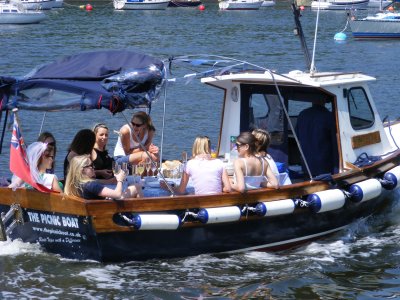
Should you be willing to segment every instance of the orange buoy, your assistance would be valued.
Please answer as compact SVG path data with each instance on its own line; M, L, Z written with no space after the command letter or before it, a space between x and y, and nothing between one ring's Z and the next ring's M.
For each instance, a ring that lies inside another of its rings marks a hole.
M91 4L86 4L85 8L86 10L87 11L91 11L93 8Z
M198 7L200 11L204 11L205 10L205 6L202 4L200 5L198 6L200 7Z
M306 8L304 6L300 6L300 10L302 11Z
M387 9L391 12L395 11L394 10L393 6L391 6Z

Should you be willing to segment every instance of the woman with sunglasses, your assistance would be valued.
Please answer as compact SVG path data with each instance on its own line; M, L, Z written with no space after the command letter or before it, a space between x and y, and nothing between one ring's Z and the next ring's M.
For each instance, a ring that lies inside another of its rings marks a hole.
M113 178L113 158L109 156L108 152L106 148L108 143L109 133L109 129L105 124L99 123L94 126L93 131L95 135L95 143L92 154L92 158L94 166L96 177L98 179L108 179Z
M126 177L126 173L122 170L118 173L114 175L117 183L114 189L106 186L95 179L95 174L92 161L89 155L80 155L72 158L70 163L65 185L65 195L80 197L87 199L102 199L111 198L115 199L128 198L134 198L143 195L139 194L140 189L136 185L127 187L124 191L123 182Z
M184 194L190 177L191 178L196 195L214 194L224 192L230 192L231 188L228 175L221 160L211 158L211 144L209 138L205 136L198 136L194 141L192 149L192 159L188 161L182 175L181 181L178 187L173 187L175 193L180 194ZM165 190L169 190L164 182L160 182L160 186Z
M51 168L47 170L47 173L54 174L55 172L55 160L57 149L56 145L56 141L53 135L49 132L45 131L40 134L37 140L39 142L45 143L53 147L54 149L54 158L53 163Z
M246 190L255 189L262 187L271 187L278 188L278 181L267 161L261 158L256 156L256 140L253 134L249 132L243 132L236 138L236 146L240 157L234 161L234 180L232 183L232 188L237 191L242 192Z
M139 111L134 113L131 119L131 124L124 124L119 131L119 136L114 151L114 158L118 164L126 163L137 164L142 161L143 161L148 157L142 146L148 151L153 161L157 161L159 148L152 144L155 131L155 128L149 115L143 111Z
M31 176L34 181L42 185L51 190L62 193L62 189L56 175L47 173L47 170L51 168L54 161L54 147L45 143L39 142L33 142L27 149L27 156L30 169ZM9 187L13 188L22 187L29 188L33 188L28 184L23 182L19 177L13 176L11 185Z

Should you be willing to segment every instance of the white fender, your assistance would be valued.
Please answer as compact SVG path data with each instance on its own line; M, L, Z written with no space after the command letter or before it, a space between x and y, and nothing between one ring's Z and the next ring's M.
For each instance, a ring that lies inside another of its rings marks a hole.
M229 206L229 207L207 208L200 209L197 215L198 219L203 223L218 223L238 221L240 219L241 215L241 211L239 207L235 206Z
M286 199L284 200L273 201L267 202L261 202L257 204L256 208L256 212L258 215L265 216L273 216L289 214L293 213L295 206L294 201L291 199Z
M311 210L316 213L319 213L333 210L338 209L344 206L345 202L345 195L342 190L338 189L330 189L332 190L327 190L311 194L307 197L307 201Z
M139 230L174 230L178 228L180 224L180 219L177 215L169 214L139 214L134 216L133 220L134 222L134 227Z
M350 186L349 191L351 195L351 200L355 202L361 202L370 200L379 196L382 192L382 186L380 182L376 179L372 178L374 179L370 179L360 182L359 182Z

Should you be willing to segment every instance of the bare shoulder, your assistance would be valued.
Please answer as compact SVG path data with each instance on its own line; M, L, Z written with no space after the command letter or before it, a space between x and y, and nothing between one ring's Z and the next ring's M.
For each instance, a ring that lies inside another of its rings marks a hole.
M123 126L122 126L120 130L119 129L120 134L125 135L130 133L129 126L125 125Z

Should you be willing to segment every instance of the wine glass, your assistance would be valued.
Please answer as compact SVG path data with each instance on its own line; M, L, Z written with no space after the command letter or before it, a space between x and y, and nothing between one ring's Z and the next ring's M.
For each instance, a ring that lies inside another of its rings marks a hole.
M121 170L123 170L127 175L128 173L128 163L124 162L123 162L121 166Z
M137 174L141 177L143 176L141 175L145 172L144 171L145 168L143 163L139 163L136 167Z
M148 177L149 175L152 163L152 160L150 158L146 158L146 173Z
M118 174L119 173L121 169L119 164L115 161L114 160L112 164L113 172L114 174Z
M157 169L158 168L157 163L155 160L151 165L151 169L153 177L154 176L156 176L155 173Z

